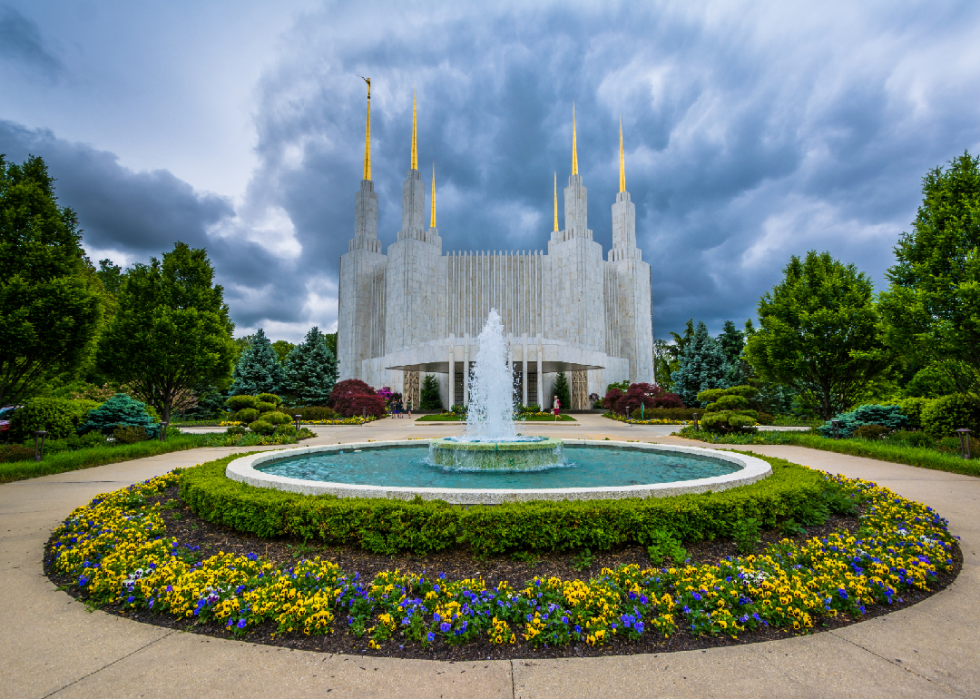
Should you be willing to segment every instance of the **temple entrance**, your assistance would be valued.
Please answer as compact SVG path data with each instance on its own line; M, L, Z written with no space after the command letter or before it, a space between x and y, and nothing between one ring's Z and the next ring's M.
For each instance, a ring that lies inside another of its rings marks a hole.
M571 395L572 409L579 410L587 409L591 407L588 403L588 384L587 371L571 371Z

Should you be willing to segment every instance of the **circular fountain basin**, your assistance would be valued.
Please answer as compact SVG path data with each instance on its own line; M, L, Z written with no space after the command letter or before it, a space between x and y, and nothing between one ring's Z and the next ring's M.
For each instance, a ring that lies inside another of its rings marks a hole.
M739 453L683 446L564 439L565 467L510 471L466 470L427 462L429 443L412 440L307 447L254 454L231 461L225 470L228 478L255 486L313 495L328 494L340 497L442 500L457 505L494 504L542 500L587 500L659 497L724 490L758 481L773 473L768 462ZM600 453L599 467L588 464L588 453ZM308 468L303 464L322 462L323 469ZM573 482L585 484L573 487L556 487ZM453 482L464 487L450 487Z
M512 471L533 470L564 465L563 444L561 440L545 437L526 437L511 441L478 440L453 437L434 439L429 445L429 458L432 464L457 469L484 470L508 470Z

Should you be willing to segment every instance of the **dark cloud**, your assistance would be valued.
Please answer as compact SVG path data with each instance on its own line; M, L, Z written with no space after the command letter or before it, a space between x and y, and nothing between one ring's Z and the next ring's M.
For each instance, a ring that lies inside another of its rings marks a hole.
M968 149L980 151L980 5L967 2L907 8L884 2L797 4L684 3L527 6L489 5L333 4L300 17L257 86L254 113L259 164L235 209L228 200L196 191L167 172L131 172L109 154L8 125L0 128L0 137L47 157L64 199L78 209L92 245L142 256L165 249L177 238L209 248L241 331L263 325L294 341L313 323L329 330L336 321L335 295L339 261L353 232L354 203L363 157L364 86L358 75L372 76L373 177L380 200L380 238L389 245L400 226L401 183L408 169L413 85L419 90L419 164L427 183L435 160L440 232L447 250L546 249L551 227L553 172L563 188L570 170L571 106L576 103L580 170L589 189L589 226L607 251L611 241L610 207L617 191L618 122L622 114L627 156L627 185L637 208L638 241L653 270L654 328L660 338L694 316L718 330L724 320L753 316L758 297L778 281L790 255L825 249L881 280L898 237L915 215L923 173Z
M11 60L36 72L51 80L56 80L65 70L63 63L46 44L36 23L27 18L16 9L5 5L0 7L0 59Z

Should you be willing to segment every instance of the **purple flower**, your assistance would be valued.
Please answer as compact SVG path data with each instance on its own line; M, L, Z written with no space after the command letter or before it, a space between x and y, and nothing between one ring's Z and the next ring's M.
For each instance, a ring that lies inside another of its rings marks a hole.
M435 637L433 632L430 631L427 635L427 641L430 642L434 641Z
M451 624L447 622L443 622L440 626L440 630L444 633L448 633L451 629Z
M244 619L240 619L237 625L238 628L241 629L245 628L246 624L246 620Z

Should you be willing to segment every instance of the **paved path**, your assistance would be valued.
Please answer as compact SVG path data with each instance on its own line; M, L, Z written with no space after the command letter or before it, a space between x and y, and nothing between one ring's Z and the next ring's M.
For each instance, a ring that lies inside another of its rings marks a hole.
M22 698L143 697L468 697L770 697L980 697L980 563L980 479L798 448L771 446L753 450L831 471L874 480L902 494L935 506L961 538L966 565L951 588L911 608L837 631L773 642L684 653L585 659L450 663L331 655L278 649L172 631L88 610L52 585L41 571L42 548L52 528L72 510L95 495L171 470L232 452L228 449L199 449L0 486L0 617L3 645L0 655L0 697ZM312 442L329 443L457 434L458 428L419 430L406 420L385 420L366 427L335 427ZM672 427L627 426L587 414L575 437L685 443L667 435ZM549 435L548 427L535 425L534 431Z

